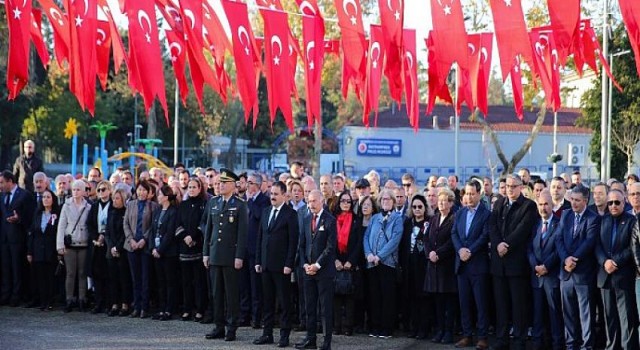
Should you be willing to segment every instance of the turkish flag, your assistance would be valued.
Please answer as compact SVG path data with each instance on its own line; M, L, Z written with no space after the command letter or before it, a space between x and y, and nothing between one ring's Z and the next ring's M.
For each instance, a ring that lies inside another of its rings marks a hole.
M431 0L431 5L433 29L433 39L436 46L435 57L438 68L438 76L440 81L446 81L452 64L457 61L459 67L466 71L468 67L467 40L467 36L465 28L461 3L455 0Z
M548 0L548 7L555 44L558 51L558 57L561 65L564 66L567 58L572 52L579 33L580 11L580 0Z
M233 46L233 54L236 67L236 84L244 110L245 120L245 124L247 122L251 113L253 114L253 126L255 127L257 122L258 108L257 85L259 76L260 66L259 56L252 29L249 22L248 17L247 5L243 3L227 0L223 0L222 4L228 20L230 29Z
M64 15L58 6L51 0L38 0L53 29L54 43L54 53L59 66L63 68L63 61L68 60L69 54L70 37L69 28L69 22L68 17Z
M527 28L525 23L521 4L521 0L490 0L490 3L493 16L498 49L501 63L501 68L503 80L506 80L508 73L512 70L514 57L518 55L522 55L522 59L530 66L534 75L535 75L533 59Z
M513 93L514 103L514 107L518 118L521 122L524 117L524 95L522 83L521 66L520 58L515 56L514 63L511 68L510 73L511 80Z
M419 99L418 70L416 51L416 31L413 29L403 29L404 66L404 75L407 112L411 126L417 131L419 127Z
M186 105L186 99L187 99L189 90L185 74L186 62L186 58L185 47L183 37L172 30L165 30L165 34L167 38L169 56L173 67L179 90L179 94L181 98L183 105Z
M324 50L325 54L333 54L337 56L339 56L340 52L340 40L324 40Z
M635 61L638 75L640 76L640 30L639 26L640 22L640 3L636 0L619 0L620 11L627 30L630 43L635 55Z
M274 121L279 108L289 129L293 132L294 126L292 116L291 97L290 93L292 84L291 79L290 62L286 51L288 47L283 45L283 40L287 40L289 32L287 13L280 11L275 11L260 9L260 12L264 20L265 45L264 68L267 83L268 99L270 111L270 118L272 125Z
M376 120L377 125L378 106L382 75L383 65L385 57L385 53L382 45L384 41L383 32L383 28L378 25L370 25L370 44L368 56L367 71L365 87L363 124L368 127L369 125L369 116L372 110L375 110Z
M431 114L438 98L452 105L453 101L448 88L446 78L444 81L439 79L436 57L436 47L433 38L433 31L430 31L427 38L425 41L428 52L428 101L426 113L427 115Z
M321 76L324 58L324 49L320 46L324 44L324 35L325 31L323 18L315 0L297 0L298 5L303 15L303 42L305 50L304 61L306 101L306 109L309 128L312 128L314 121L321 124L322 123L321 106Z
M230 39L228 38L220 20L216 13L207 1L202 1L203 21L205 33L205 37L210 46L210 48L217 64L223 65L224 61L225 51L231 53L232 47Z
M32 10L31 1L9 0L5 0L5 7L9 31L9 49L7 67L7 79L8 99L13 101L28 82L29 76L29 61L31 14Z
M488 89L491 72L492 49L493 43L493 33L478 33L468 35L468 43L470 51L469 62L469 78L473 103L483 113L485 118L488 114Z
M534 55L534 59L536 66L536 70L539 74L545 94L546 105L551 107L555 113L561 107L560 90L559 59L559 55L555 43L553 32L550 27L544 27L542 28L533 28L530 34L532 48Z
M99 20L97 24L96 56L97 58L97 74L103 91L106 91L106 85L108 80L108 76L112 39L110 33L110 26L108 21L103 21Z
M76 96L82 109L87 109L92 116L94 115L95 107L96 88L95 83L97 72L97 55L96 51L97 31L97 0L77 1L71 2L67 0L67 4L68 16L71 20L70 27L70 60L69 64L70 68L69 72L70 78L70 89Z
M167 125L169 125L168 111L165 92L163 64L160 48L158 30L154 4L153 0L138 0L127 2L127 13L129 20L130 64L129 69L133 71L132 74L135 81L133 85L134 89L139 89L142 94L147 115L156 96L157 97L163 109Z
M47 48L44 43L41 30L42 11L39 9L32 8L31 19L32 24L30 28L31 39L33 42L39 57L43 65L46 66L48 65L50 60L50 56Z
M179 7L171 0L155 0L155 3L158 9L161 13L169 26L176 34L184 35L185 31L183 24L183 19Z
M472 85L473 85L471 80L470 71L468 70L457 69L456 74L458 94L455 109L456 107L456 114L458 117L461 113L461 107L464 102L467 106L470 112L474 111L476 106L473 98Z
M342 90L343 98L347 98L349 85L353 84L355 90L358 96L360 96L360 91L365 79L367 68L366 52L368 48L364 28L362 17L362 9L360 4L360 0L334 0L336 10L341 34L342 58Z
M120 71L119 70L123 63L126 65L127 64L126 59L127 58L123 43L113 17L111 9L106 0L98 0L98 7L105 15L109 24L109 31L111 40L111 45L113 52L114 66L114 70L116 74Z
M385 52L385 59L384 72L389 84L389 91L392 98L399 104L401 103L404 84L402 71L403 67L403 62L402 37L404 18L404 0L378 1L383 37L383 48Z

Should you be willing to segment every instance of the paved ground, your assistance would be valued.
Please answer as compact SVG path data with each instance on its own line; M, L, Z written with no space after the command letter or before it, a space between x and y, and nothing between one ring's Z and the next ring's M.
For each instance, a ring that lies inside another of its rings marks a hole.
M44 312L34 309L0 307L0 349L10 350L31 349L148 349L152 350L174 349L276 349L275 345L256 346L251 343L262 331L249 328L240 328L238 332L238 340L234 342L225 342L221 340L205 340L204 335L212 326L177 320L163 322L159 321L114 317L75 312L65 314L59 310ZM452 345L444 345L398 337L387 340L375 339L362 335L348 337L334 335L333 348L355 350L388 349L453 349ZM291 340L296 343L304 337L304 333L292 333Z

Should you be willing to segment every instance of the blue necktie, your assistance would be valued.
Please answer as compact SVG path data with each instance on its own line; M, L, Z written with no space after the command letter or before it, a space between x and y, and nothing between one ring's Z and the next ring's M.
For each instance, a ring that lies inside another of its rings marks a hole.
M575 214L574 224L573 229L573 236L574 240L576 238L578 234L578 230L580 219L580 214Z
M541 246L543 249L546 243L546 240L548 232L548 221L544 219L543 224L541 230L542 235L541 238Z

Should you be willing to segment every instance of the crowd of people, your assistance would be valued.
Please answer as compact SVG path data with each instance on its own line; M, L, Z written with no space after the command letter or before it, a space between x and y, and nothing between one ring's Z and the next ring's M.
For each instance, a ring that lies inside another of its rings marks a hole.
M461 187L456 176L430 178L423 186L410 174L402 175L401 184L389 179L384 185L375 170L356 180L340 174L321 175L317 184L300 163L293 163L289 172L273 177L258 172L235 174L231 169L196 168L192 173L179 163L170 172L155 167L136 176L123 168L107 177L94 167L85 178L62 174L50 181L30 140L12 170L0 173L0 262L0 305L24 305L50 311L61 301L63 312L84 311L116 317L150 318L162 321L177 319L214 324L206 339L235 340L238 326L263 330L253 344L274 344L274 328L279 327L278 347L289 347L291 331L306 332L296 349L317 349L317 333L324 333L321 349L330 349L333 335L367 334L384 340L397 335L482 350L489 348L488 333L495 332L492 349L524 349L529 337L534 349L639 349L637 283L640 260L640 181L632 174L623 182L612 179L607 183L583 184L579 172L546 180L532 180L527 168L500 178L495 187L491 178L471 178Z

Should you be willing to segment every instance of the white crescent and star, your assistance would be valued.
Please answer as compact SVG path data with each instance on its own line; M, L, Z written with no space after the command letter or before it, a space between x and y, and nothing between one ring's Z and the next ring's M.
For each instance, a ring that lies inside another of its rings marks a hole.
M469 48L471 52L470 51L470 56L476 55L475 54L476 50L476 46L472 43L468 43L468 48Z
M105 31L99 28L97 30L97 34L102 38L98 38L96 42L97 45L101 46L106 40L106 35Z
M181 22L181 19L179 11L174 7L169 5L167 5L166 7L165 5L165 9L168 15L169 14L173 14L174 21L177 23Z
M483 64L484 63L486 63L488 59L488 51L486 47L482 47L481 50L481 55Z
M355 2L355 0L344 0L343 5L343 10L346 15L350 16L350 20L353 26L357 24L358 7ZM354 11L353 15L349 13L348 8L349 4L353 7Z
M191 26L190 24L192 31L195 27L195 16L193 12L189 9L185 9L184 12L185 17L189 18L191 22Z
M50 8L49 11L51 18L53 18L60 26L64 26L64 23L62 14L55 8Z
M307 43L306 50L307 61L309 62L309 68L310 70L314 70L314 61L311 56L310 53L310 51L315 49L315 41L311 41Z
M409 68L412 69L414 64L414 60L412 52L408 51L406 53L406 57L408 64Z
M317 13L315 9L311 4L309 1L305 0L300 3L300 12L301 12L306 15L314 16L318 14ZM308 10L308 12L305 12L305 10Z
M280 61L280 58L282 54L282 43L280 37L276 35L275 35L271 37L271 41L270 41L273 57L274 55L273 60L275 65L279 65ZM276 55L274 54L275 50L274 48L274 44L277 44L279 53Z
M151 23L150 19L147 13L143 10L139 10L138 13L138 20L140 27L144 30L145 28L142 22L143 20L146 21L148 29L149 30L145 31L145 36L147 43L151 43L151 38L149 34L152 30Z
M244 50L247 56L250 53L248 45L249 43L249 36L247 30L244 26L239 26L237 31L238 39L239 37L239 42L244 45ZM243 36L245 37L246 41L247 42L243 41Z
M401 13L397 10L399 9L394 9L391 5L391 1L393 0L387 0L387 8L388 6L389 10L394 11L394 16L396 21L400 21L400 17ZM402 8L402 0L398 0L399 8Z
M377 69L378 59L379 61L381 51L380 47L380 43L376 41L371 46L371 53L372 65L374 69ZM377 50L377 55L374 55L374 51L375 53Z
M171 42L169 46L169 50L171 54L171 61L174 62L177 60L178 56L180 56L182 53L182 49L181 45L177 42ZM177 50L177 52L174 56L172 49L172 48L176 48Z

